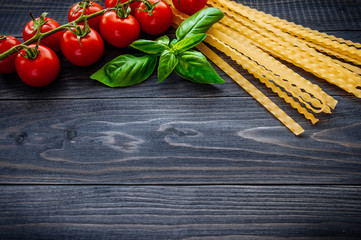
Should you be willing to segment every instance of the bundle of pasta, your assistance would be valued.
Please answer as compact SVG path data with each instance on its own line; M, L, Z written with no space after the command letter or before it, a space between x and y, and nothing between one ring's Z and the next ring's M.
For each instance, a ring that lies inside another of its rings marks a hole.
M278 18L235 2L228 0L210 0L210 5L218 8L224 11L226 15L222 22L225 28L232 29L247 38L264 51L274 56L287 61L333 84L358 97L361 97L361 77L359 73L361 69L357 67L337 61L330 57L317 51L318 50L361 66L361 52L360 48L361 44L355 43L307 28L295 24Z
M200 44L196 47L199 49L210 59L226 73L242 87L253 97L258 101L278 119L295 134L298 135L305 131L299 124L298 124L282 110L260 91L255 87L246 79L215 53L209 48L203 44ZM176 29L181 23L188 16L180 12L175 9L173 9L175 15L173 21L173 25ZM218 45L215 42L214 45Z
M197 46L200 51L210 59L221 69L227 74L246 91L253 97L288 128L296 135L298 135L304 132L304 129L296 122L281 109L266 96L253 85L237 71L233 68L213 51L208 47L202 43Z
M360 68L331 58L317 51L329 51L343 59L356 64L359 59L358 44L314 31L272 16L229 0L209 0L209 5L221 9L225 14L224 18L207 32L208 36L205 41L214 47L223 52L253 75L284 100L313 123L319 120L310 112L317 113L324 112L329 114L338 102L326 93L318 86L305 79L280 62L275 57L285 60L310 72L360 97L361 92L358 88L361 79L359 75ZM203 44L198 46L201 51L264 106L293 132L297 135L304 130L256 88L210 49ZM174 26L178 25L189 16L174 9ZM327 44L323 44L322 38L326 38ZM338 46L337 50L333 50L336 44Z
M300 39L304 39L309 45L321 51L333 56L343 59L347 61L352 62L357 65L361 65L361 44L357 43L330 35L295 24L271 15L231 1L224 0L222 1L213 1L214 5L218 3L241 15L249 18L249 19L258 23L264 24L264 23L272 25L272 26Z

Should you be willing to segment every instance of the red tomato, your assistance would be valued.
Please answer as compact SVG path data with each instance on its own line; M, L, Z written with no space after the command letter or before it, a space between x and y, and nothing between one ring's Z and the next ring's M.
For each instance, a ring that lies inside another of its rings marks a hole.
M25 83L31 86L36 87L41 87L45 86L49 84L55 80L59 73L60 67L60 63L58 58L54 51L49 48L45 46L39 45L38 48L39 52L38 56L33 59L27 58L21 55L26 55L26 52L23 48L17 56L15 62L16 70L21 80ZM35 48L36 44L33 44L28 47Z
M189 15L192 15L205 7L207 0L172 0L174 7L180 11Z
M149 34L154 35L158 35L164 33L171 26L173 15L172 11L168 4L162 1L158 0L148 0L153 4L155 4L151 14L148 11L138 10L135 11L135 16L139 23L142 31ZM138 8L141 9L146 9L145 3L141 3Z
M105 8L111 8L115 6L118 0L105 0ZM138 6L140 2L136 1L136 2L130 4L131 10L132 8L131 14L134 15L135 9L139 7ZM129 0L119 0L119 3L124 3L128 1Z
M72 6L68 13L68 21L71 22L79 18L80 17L84 7L84 1L80 2L79 2ZM103 7L97 3L89 0L89 4L84 13L85 15L89 15L96 12L103 10ZM88 20L87 21L87 22L89 26L97 31L99 31L99 23L101 16L97 16L99 17L92 18ZM81 22L80 25L84 25L84 22Z
M99 33L93 29L90 28L90 33L82 37L78 40L77 36L70 30L66 30L63 35L60 41L60 45L63 55L73 64L79 66L88 66L93 64L98 61L101 57L103 53L104 49L104 43ZM78 26L82 29L84 29L84 26Z
M0 53L2 53L19 44L21 44L21 42L17 39L11 36L5 35L0 35ZM13 54L8 57L2 60L0 60L0 73L10 73L15 72L15 59L17 55L18 54Z
M60 31L45 38L40 41L40 45L46 46L57 52L60 50L59 42L62 35L62 31ZM47 32L60 26L60 24L56 21L50 18L44 16L44 20L45 24L43 24L40 28L40 32L43 33ZM35 35L37 30L35 29L34 28L34 20L30 20L26 25L23 30L23 37L24 41L26 41ZM35 21L40 21L39 20L40 18L36 18Z
M100 32L103 37L107 42L116 47L123 48L127 47L134 41L138 39L140 32L140 26L137 20L131 15L125 18L120 18L115 11L109 11L103 15L100 21Z

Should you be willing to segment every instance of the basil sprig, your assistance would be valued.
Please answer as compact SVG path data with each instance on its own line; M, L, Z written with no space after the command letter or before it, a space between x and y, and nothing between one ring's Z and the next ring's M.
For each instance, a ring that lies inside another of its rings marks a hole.
M224 17L223 12L215 8L207 8L193 15L183 22L178 28L176 32L176 38L172 41L166 36L161 37L154 41L141 39L134 42L129 46L144 53L132 55L128 54L119 56L106 64L98 71L91 76L91 78L111 87L122 87L135 85L149 78L155 70L158 62L158 68L157 73L159 82L163 81L174 71L182 77L195 83L219 84L224 82L212 67L203 54L192 49L200 43L206 38L208 29L215 23Z

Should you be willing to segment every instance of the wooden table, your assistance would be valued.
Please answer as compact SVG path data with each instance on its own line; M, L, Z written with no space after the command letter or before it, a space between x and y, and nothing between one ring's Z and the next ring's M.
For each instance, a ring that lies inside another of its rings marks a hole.
M285 239L361 239L361 100L298 68L292 68L321 87L340 102L332 115L322 115L319 123L312 125L293 109L241 68L237 69L307 130L297 138L271 114L219 69L215 67L226 83L222 85L202 85L189 82L173 74L160 85L155 75L142 84L127 88L108 88L88 77L108 61L131 50L120 50L107 45L103 59L91 67L80 68L72 65L60 54L61 72L55 83L47 87L38 89L25 86L15 74L0 75L0 239ZM300 0L286 1L264 0L260 1L244 0L239 2L293 22L357 42L361 42L361 0ZM67 21L67 11L73 0L51 1L0 0L0 33L21 37L23 26L29 21L28 10L38 17L43 12L62 23ZM166 34L174 38L174 30L170 29Z

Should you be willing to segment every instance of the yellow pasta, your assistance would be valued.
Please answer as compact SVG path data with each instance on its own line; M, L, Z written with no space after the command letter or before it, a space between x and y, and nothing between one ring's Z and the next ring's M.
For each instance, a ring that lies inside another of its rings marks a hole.
M241 53L242 53L274 73L276 81L277 85L282 86L301 102L309 101L317 108L321 108L317 110L312 107L306 104L306 107L317 113L323 111L330 114L330 108L328 107L334 108L337 103L337 101L327 94L318 86L303 78L280 62L270 56L265 52L262 51L246 38L235 31L227 28L221 28L220 25L215 25L215 27L208 32L211 35L218 34L217 31L225 33L222 36L222 41L231 46ZM329 106L325 106L326 103Z
M298 112L304 115L306 119L310 120L314 125L318 120L314 115L310 113L303 107L299 103L295 101L290 97L283 91L273 83L265 76L266 71L262 71L262 66L256 64L256 62L250 61L247 57L243 57L236 52L231 48L229 46L225 45L220 41L213 37L208 37L205 41L209 43L213 46L222 51L235 60L246 69L256 77L263 83L270 88L288 103L294 108L298 110ZM269 75L271 74L266 74Z
M238 12L236 12L232 6L239 5L231 1L225 0L210 0L211 5L220 8L228 15L221 21L224 25L237 31L253 41L258 43L264 50L279 58L283 59L292 63L319 77L324 79L357 96L357 97L361 97L361 90L359 89L361 81L361 76L344 68L333 61L333 59L318 52L301 41L294 37L260 21L256 21L254 16L250 14L245 17ZM225 1L228 4L225 6Z
M240 15L245 16L255 23L264 25L267 24L271 25L275 28L283 31L299 38L300 39L304 39L309 42L319 45L323 48L327 48L335 52L337 52L349 57L347 60L356 64L360 65L361 59L361 44L357 43L330 35L308 28L296 24L265 13L233 1L227 0L213 0L213 3L218 3L218 6L221 5Z
M201 43L197 47L198 49L228 75L244 89L254 98L260 103L271 113L289 129L296 135L299 135L304 132L304 129L275 104L267 97L260 91L255 87L246 79L215 53L205 45ZM179 11L177 16L176 13L172 24L176 29L184 19L180 18L181 13ZM312 119L314 122L319 121L310 114ZM173 11L178 12L174 8Z
M309 81L301 77L293 71L284 65L280 66L280 65L277 67L281 68L282 71L287 77L293 85L297 86L302 89L306 89L304 90L309 93L315 92L319 93L315 95L320 94L325 101L326 103L329 107L326 106L324 110L325 113L330 113L330 108L334 109L337 104L337 101L332 97L326 93L317 85L313 84ZM222 31L227 33L227 35L231 35L234 39L238 39L241 43L242 41L247 42L248 46L254 45L261 49L262 49L262 45L261 47L257 42L251 42L241 34L234 30L228 29L224 29L224 27ZM234 33L229 32L232 31L233 30L233 32Z
M226 73L243 88L253 97L259 102L288 128L296 135L298 135L305 131L304 129L275 104L267 97L255 87L246 79L234 69L215 53L205 45L201 43L196 47L221 69Z
M286 67L278 61L274 59L247 41L247 39L239 39L239 41L234 41L232 33L228 32L225 34L219 30L220 26L214 25L208 32L209 37L205 41L209 43L225 53L256 77L263 83L282 98L288 103L302 114L313 123L315 123L319 120L316 118L297 102L292 97L288 96L286 92L279 87L280 86L290 93L309 109L317 113L323 111L330 113L330 110L323 99L322 93L328 96L317 86L312 86L312 84ZM174 21L179 25L186 17L186 16L174 9ZM330 104L333 108L337 101L330 97L332 100ZM320 109L315 109L306 102L308 101ZM291 82L285 80L291 76L295 79ZM314 98L304 89L311 91L313 97L317 97L319 98ZM304 84L304 87L300 88L300 84Z
M361 65L361 44L339 38L300 26L230 0L208 0L209 5L221 9L225 14L224 18L207 32L208 36L205 41L224 53L239 64L287 102L307 119L316 124L318 120L310 111L317 113L331 113L331 109L335 108L337 101L326 93L318 86L305 79L275 58L285 60L357 96L361 98L361 68L352 64ZM249 93L293 132L297 135L304 131L298 124L240 74L204 44L196 46L211 60ZM173 26L176 27L188 17L174 8ZM345 61L340 61L326 55L334 56ZM171 0L165 0L170 4Z

